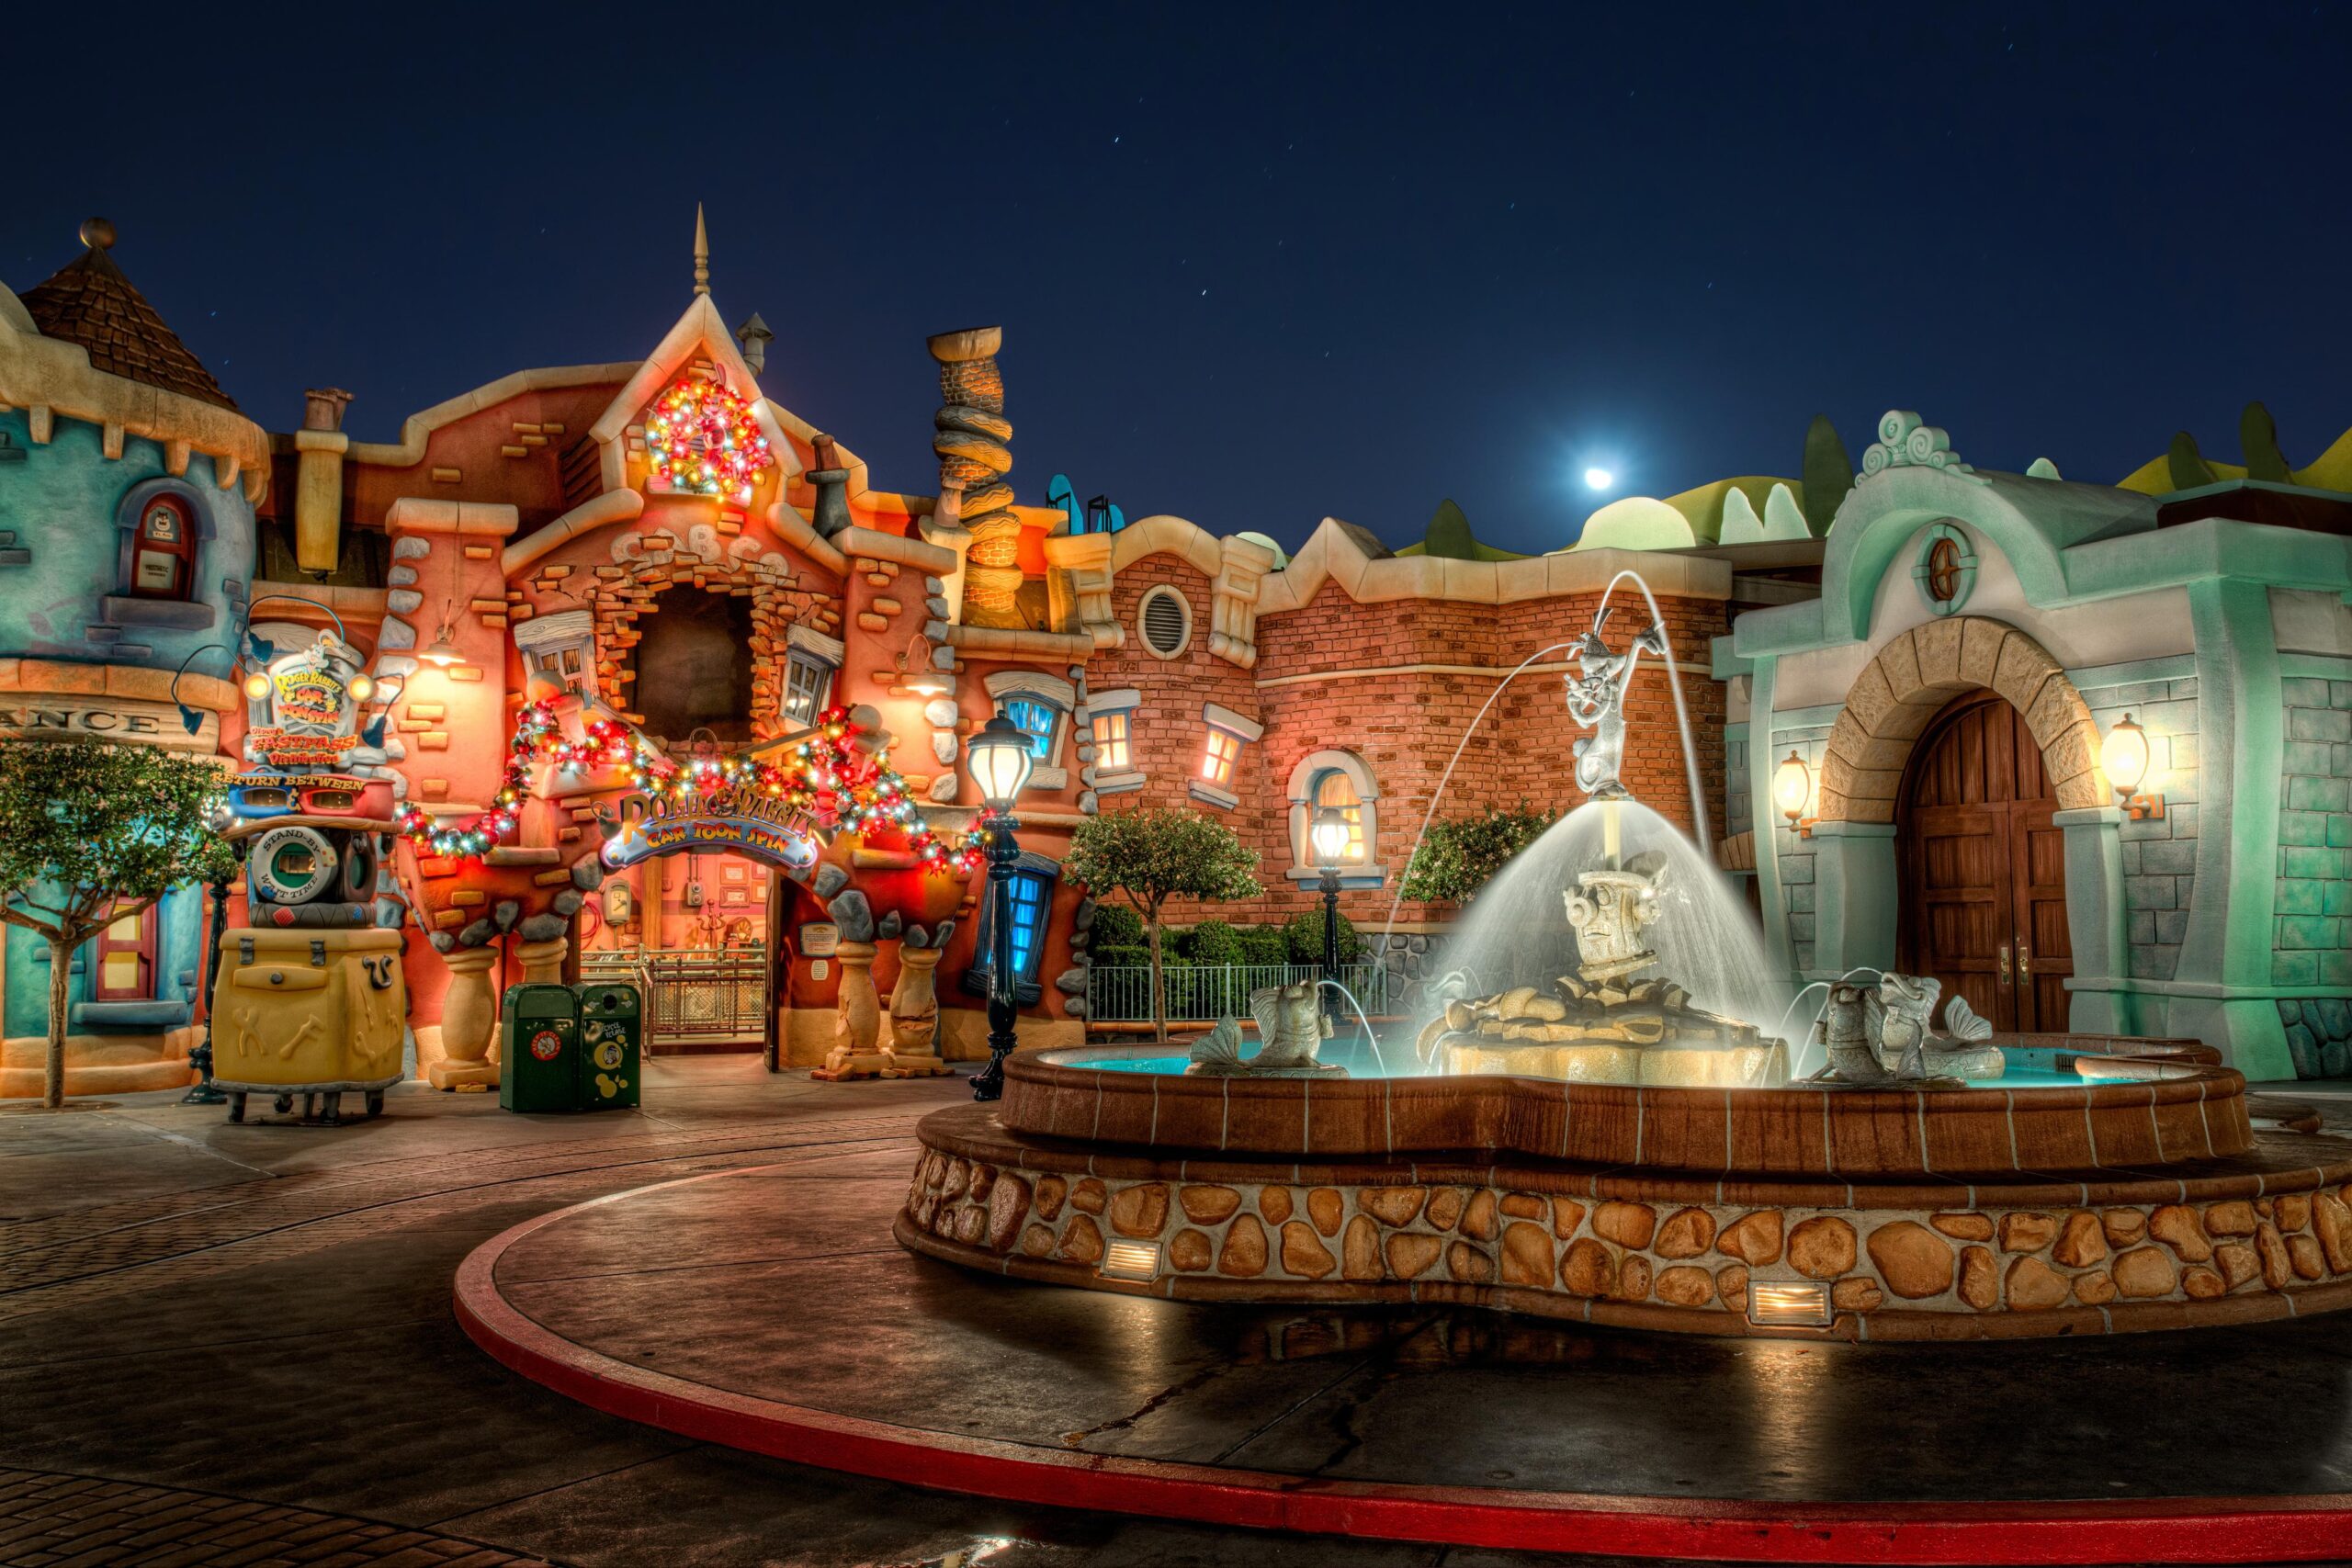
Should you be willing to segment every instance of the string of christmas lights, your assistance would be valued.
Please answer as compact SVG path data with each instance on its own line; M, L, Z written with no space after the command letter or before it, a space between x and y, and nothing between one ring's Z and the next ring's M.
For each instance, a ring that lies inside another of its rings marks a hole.
M658 396L646 419L646 443L652 477L675 491L730 498L739 504L749 504L754 484L771 465L772 451L746 401L722 382L687 378L673 383Z
M787 764L736 756L699 758L682 765L646 746L634 732L607 719L592 720L582 740L562 735L550 702L538 702L520 709L494 801L485 811L459 826L441 827L413 805L402 807L399 829L423 854L458 860L479 859L517 823L535 766L552 763L559 771L617 768L631 787L675 810L695 808L726 790L745 790L808 816L823 828L858 833L899 832L922 868L968 875L983 863L978 839L952 848L931 830L900 775L881 757L860 749L846 707L835 706L820 715L816 732L798 745Z

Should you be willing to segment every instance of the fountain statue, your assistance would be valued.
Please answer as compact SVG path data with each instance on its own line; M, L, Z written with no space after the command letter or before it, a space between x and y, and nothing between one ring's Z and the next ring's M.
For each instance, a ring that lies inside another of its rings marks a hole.
M1932 1017L1942 983L1934 977L1884 973L1875 987L1842 982L1830 985L1828 1004L1815 1027L1815 1040L1824 1046L1828 1064L1813 1080L1826 1087L1962 1087L1967 1080L1998 1078L2006 1068L2006 1059L1998 1046L1990 1043L1991 1026L1956 994L1946 1008L1947 1034L1939 1037L1932 1031Z
M1555 978L1551 995L1526 984L1486 998L1454 999L1420 1032L1416 1046L1422 1060L1442 1074L1506 1073L1585 1082L1780 1088L1789 1082L1788 1051L1750 1024L1694 1007L1688 988L1668 976L1639 977L1659 961L1644 933L1663 916L1667 886L1667 856L1654 850L1623 859L1620 815L1632 795L1619 777L1625 735L1623 702L1640 654L1668 658L1663 626L1655 623L1635 637L1623 654L1612 653L1601 636L1610 612L1605 603L1576 646L1577 670L1564 676L1568 714L1588 733L1574 743L1576 781L1601 814L1603 865L1577 874L1576 887L1559 889L1578 954L1575 973Z
M1250 993L1250 1007L1262 1043L1258 1055L1245 1061L1239 1055L1241 1037L1238 1021L1227 1015L1194 1046L1185 1070L1187 1074L1293 1077L1347 1076L1345 1066L1317 1061L1320 1043L1333 1034L1333 1024L1318 1005L1318 983L1309 980L1289 985L1261 988Z

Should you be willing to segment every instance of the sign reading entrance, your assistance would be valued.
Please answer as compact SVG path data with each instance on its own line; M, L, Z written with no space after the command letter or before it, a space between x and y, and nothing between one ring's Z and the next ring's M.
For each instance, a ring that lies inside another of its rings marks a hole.
M645 819L627 825L602 851L601 857L607 869L619 869L663 855L686 852L738 851L793 871L804 871L817 863L821 848L812 830L748 817L725 815L675 815Z

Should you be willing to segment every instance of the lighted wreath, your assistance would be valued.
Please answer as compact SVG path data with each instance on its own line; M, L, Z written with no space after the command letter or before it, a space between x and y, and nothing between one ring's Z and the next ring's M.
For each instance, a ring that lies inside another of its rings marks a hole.
M858 731L845 708L836 706L820 715L815 730L781 763L740 757L700 760L682 766L646 746L631 730L606 718L592 719L583 741L562 735L551 702L527 704L518 714L494 803L462 825L442 826L413 804L402 806L399 829L423 854L461 861L479 859L518 823L535 765L551 763L560 773L617 767L630 785L647 795L686 805L698 795L747 785L806 812L825 828L862 834L898 831L922 869L967 876L981 864L980 847L972 839L954 847L932 832L900 775L885 761L854 744Z
M748 504L755 483L770 468L774 454L747 401L721 381L689 376L673 383L659 395L646 416L646 439L652 479L673 491L725 497Z

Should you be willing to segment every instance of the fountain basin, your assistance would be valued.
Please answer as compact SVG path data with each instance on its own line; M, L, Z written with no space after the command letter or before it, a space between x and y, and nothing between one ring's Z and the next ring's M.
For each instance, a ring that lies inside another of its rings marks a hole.
M1114 1069L1126 1061L1165 1058L1165 1048L1090 1045L1012 1057L1000 1119L1012 1134L1205 1154L1286 1158L1380 1158L1471 1150L1589 1165L1746 1175L1958 1176L2137 1168L2243 1154L2252 1144L2243 1078L2201 1043L2090 1036L2032 1036L2004 1039L2004 1051L2022 1068L2070 1066L2074 1055L2111 1057L2149 1074L2143 1080L1936 1089L1736 1089L1565 1082L1490 1075L1302 1080L1181 1076Z
M1250 1080L1103 1069L1163 1047L1094 1047L1014 1055L1002 1102L934 1112L918 1129L924 1148L894 1232L907 1247L975 1269L1099 1290L1199 1300L1469 1304L1646 1329L1800 1337L1930 1339L2069 1335L2240 1323L2352 1306L2352 1142L2252 1126L2242 1078L2198 1043L2059 1035L2004 1042L2013 1062L2055 1075L2081 1055L2126 1080L1945 1090L1687 1089L1473 1077Z

